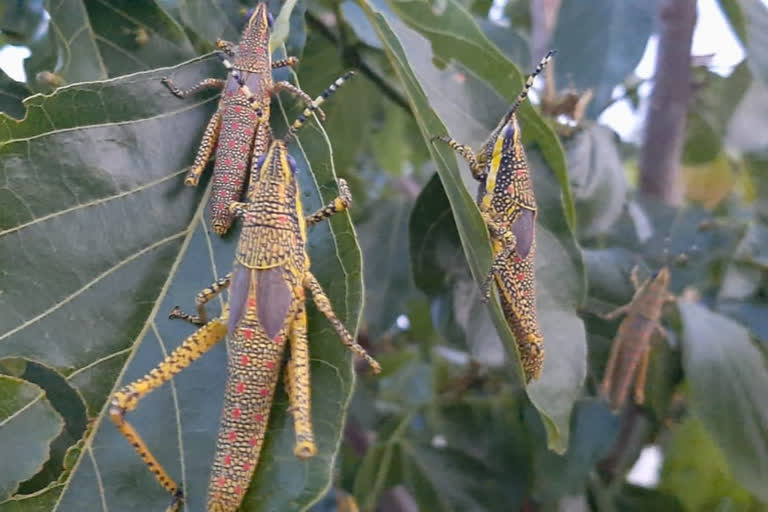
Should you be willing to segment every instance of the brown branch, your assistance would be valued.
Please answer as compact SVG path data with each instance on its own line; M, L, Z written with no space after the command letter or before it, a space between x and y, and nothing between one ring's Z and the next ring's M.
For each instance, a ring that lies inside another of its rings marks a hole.
M682 203L682 186L680 182L680 162L684 140L686 118L691 89L690 59L692 38L697 15L695 0L659 0L660 31L654 87L650 101L650 107L646 120L640 158L640 189L642 193L674 205Z

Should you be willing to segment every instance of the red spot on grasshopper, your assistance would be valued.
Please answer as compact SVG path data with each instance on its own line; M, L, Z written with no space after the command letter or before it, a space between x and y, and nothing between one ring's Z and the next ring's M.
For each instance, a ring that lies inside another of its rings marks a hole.
M229 441L233 441L236 440L237 436L237 431L233 431L230 431L228 435L228 439Z
M235 131L239 130L239 123L235 121L235 122L232 123L231 128L234 132Z
M519 169L516 174L517 174L518 177L523 178L527 176L527 171L524 169Z
M236 390L238 393L242 393L244 391L245 387L245 386L244 382L239 382L237 385Z
M259 413L255 414L254 415L254 421L257 423L261 423L263 420L264 419L262 414L257 414Z
M269 392L270 391L266 388L263 388L260 392L261 395L265 397L268 396Z
M231 165L231 158L227 157L225 160L225 164L228 166Z
M237 408L236 408L232 410L232 415L233 419L237 419L240 417L241 413L241 409Z
M238 495L242 493L242 487L240 486L236 486L235 489L236 494L238 494Z
M250 437L249 443L251 446L255 446L258 444L258 440L256 437L252 437L251 439Z
M231 464L231 455L227 454L224 458L223 460L223 464L227 466Z
M515 193L515 189L513 185L511 183L507 188L508 193L511 195Z
M281 223L286 223L288 219L287 218L285 215L279 215L278 217L278 221Z
M233 147L234 149L235 142L234 140L230 140L228 143L228 148L232 149Z
M249 115L250 120L254 121L256 120L256 116L255 112L251 112Z
M271 361L267 361L265 364L266 367L271 370L275 368L275 362Z
M248 302L248 306L252 308L256 306L256 299L253 297L249 297Z
M243 471L247 472L250 471L250 470L252 466L249 462L245 462L242 467Z
M236 113L241 113L242 109L243 108L239 105L235 106L235 109L234 109Z
M282 343L283 339L281 335L280 337L279 333L274 339L273 341L277 344L278 344Z
M240 361L241 365L245 366L246 365L249 363L249 359L248 356L244 355L242 355Z
M223 476L218 479L217 484L219 487L223 487L225 485L226 481L225 476L224 478Z
M517 276L517 280L519 281L523 281L525 279L525 275L522 273L518 273Z
M247 329L243 329L243 336L248 340L252 339L254 334L254 330L249 328L245 328Z

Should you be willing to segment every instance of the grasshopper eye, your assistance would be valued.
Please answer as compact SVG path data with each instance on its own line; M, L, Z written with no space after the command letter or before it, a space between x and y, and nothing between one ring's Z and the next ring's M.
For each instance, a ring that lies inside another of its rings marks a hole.
M297 165L295 159L290 155L288 155L288 161L292 174L296 175Z
M514 138L515 130L515 128L514 123L508 123L505 127L503 133L505 138L510 139Z

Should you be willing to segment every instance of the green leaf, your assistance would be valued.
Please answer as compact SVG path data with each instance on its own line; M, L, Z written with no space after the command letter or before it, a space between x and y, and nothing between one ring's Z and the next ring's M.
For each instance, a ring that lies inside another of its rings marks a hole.
M52 510L63 488L63 484L55 484L49 487L31 495L18 495L0 503L0 512L43 512Z
M763 509L732 475L729 469L728 460L710 436L701 421L694 416L688 418L674 429L665 444L665 456L659 489L678 497L687 510L713 510L726 509L747 511L752 510L756 512Z
M565 145L571 184L575 200L575 205L579 213L578 230L581 237L593 237L606 232L622 213L625 204L627 185L621 161L612 131L599 125L591 124L575 134Z
M567 447L570 411L586 372L586 343L583 324L574 311L583 292L568 244L543 225L538 223L536 263L538 316L543 333L546 353L543 376L526 387L529 396L541 414L548 434L549 447L561 453ZM468 307L479 299L476 284L457 286L457 283L466 282L467 269L458 257L459 241L446 193L438 181L434 178L425 188L414 207L410 223L410 242L414 281L424 292L431 296L450 318L443 332L455 338L456 325L462 325L465 342L476 354L490 351L491 343L484 331L487 320L476 311L469 313ZM509 355L518 354L513 336L505 336L494 318L493 308L491 316ZM551 199L546 189L556 189L555 181L538 180L537 197ZM446 306L440 300L446 293L451 298ZM548 201L539 199L540 208ZM503 327L508 328L502 316Z
M618 435L620 423L619 417L615 415L603 404L596 400L578 401L571 419L571 447L565 454L559 455L543 450L534 450L534 464L536 470L532 493L536 500L542 502L556 502L566 496L579 494L585 486L589 473L600 459L608 454Z
M142 2L134 2L123 0L78 0L73 2L49 2L50 28L45 38L31 46L32 56L25 61L28 84L35 87L35 78L40 71L55 73L65 83L71 83L102 79L173 64L194 56L192 45L181 27L153 0ZM42 90L48 90L52 84L42 84Z
M167 75L186 85L224 71L211 56L171 68L130 75L121 79L62 87L53 96L28 98L29 117L22 123L0 117L0 156L7 182L0 219L0 308L10 313L0 318L0 356L24 356L61 371L86 400L90 416L95 417L93 432L64 488L55 510L81 510L82 503L100 503L102 494L115 510L164 508L170 499L125 440L105 417L105 403L112 390L145 374L194 330L190 325L165 318L175 303L191 310L195 293L231 269L237 232L223 239L211 235L202 220L207 201L201 201L204 185L192 191L181 184L217 100L210 94L183 100L172 97L159 81ZM287 417L285 393L277 393L269 434L248 500L250 510L298 510L317 499L328 485L354 380L350 357L326 319L310 306L309 330L313 386L324 391L313 395L313 410L319 454L309 462L300 462L291 454L294 434ZM222 401L226 361L222 343L171 382L148 397L129 418L174 477L182 479L192 509L202 509ZM340 320L355 333L362 301L360 252L347 213L310 231L309 248L313 271L325 289ZM317 125L305 128L292 152L298 163L304 209L312 211L338 194L329 141ZM274 103L273 120L281 115L278 101Z
M593 88L594 98L588 109L589 118L596 118L609 102L614 87L622 83L626 77L638 64L643 54L647 41L653 30L657 9L655 0L632 0L617 2L610 0L595 0L588 2L577 0L563 0L558 16L558 23L554 33L554 47L560 49L556 65L556 78L558 87L563 88L570 86L580 90Z
M18 378L0 375L0 449L6 462L0 468L0 500L7 498L15 491L19 483L36 474L50 455L50 444L60 433L64 424L62 418L53 408L40 387Z
M473 147L479 146L498 122L522 89L524 75L485 35L468 12L454 0L448 0L436 10L426 1L375 0L372 4L384 17L402 48L402 52L428 103L454 138ZM518 113L525 144L536 146L541 152L551 173L557 177L568 227L575 226L575 212L569 184L564 152L556 134L529 103L524 102ZM445 129L429 133L425 140L429 144L429 136L447 133Z
M768 396L765 392L768 387L768 371L763 355L752 343L747 330L738 323L696 304L683 302L679 306L683 324L682 356L685 375L690 383L693 410L722 452L735 478L762 501L768 501L768 488L764 485L768 478Z

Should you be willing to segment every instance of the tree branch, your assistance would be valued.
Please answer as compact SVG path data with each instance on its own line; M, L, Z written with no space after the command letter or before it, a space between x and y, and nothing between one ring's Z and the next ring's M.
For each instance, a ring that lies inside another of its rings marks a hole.
M697 15L695 0L659 0L660 33L654 87L645 126L640 158L640 189L642 193L673 205L682 203L682 188L679 177L680 161L684 140L686 118L691 91L690 58L692 38Z

